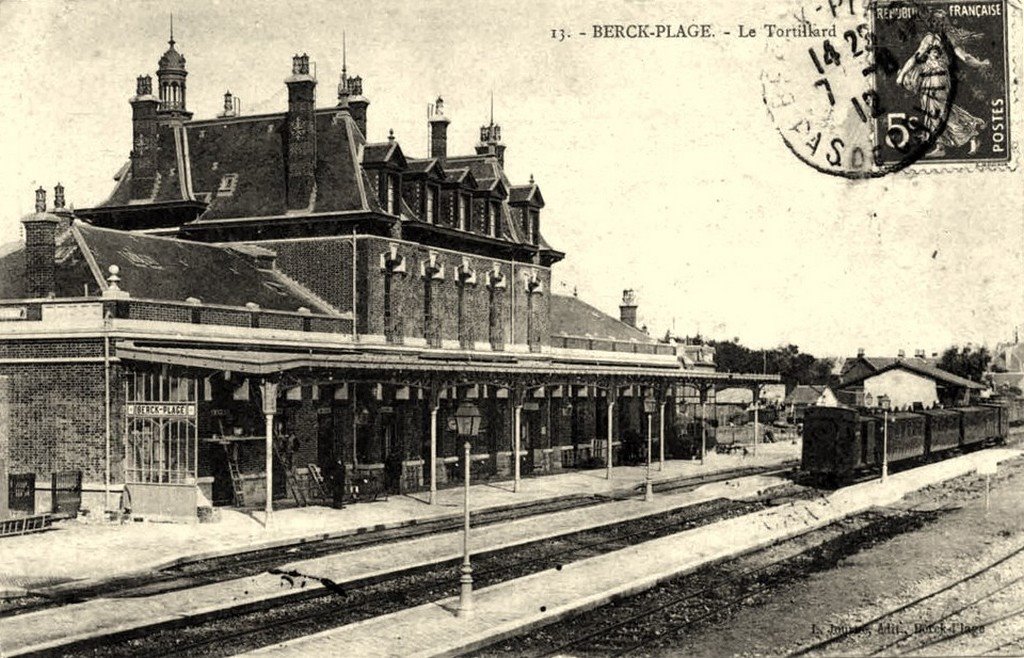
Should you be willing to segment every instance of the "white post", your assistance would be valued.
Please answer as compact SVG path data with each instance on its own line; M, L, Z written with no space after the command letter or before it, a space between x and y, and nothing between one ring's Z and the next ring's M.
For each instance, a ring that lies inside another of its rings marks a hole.
M616 402L610 399L608 403L607 420L606 464L606 479L610 480L612 475L613 455L613 445L614 409Z
M277 383L264 381L261 388L263 412L265 416L265 465L266 489L265 512L266 516L265 529L270 527L273 505L272 501L273 491L273 428L277 405Z
M521 430L521 420L522 404L518 403L514 405L514 419L513 462L513 471L514 475L513 488L514 493L519 491L520 481L521 477L520 460Z
M471 446L468 440L464 445L464 523L463 546L463 562L461 568L459 605L457 611L457 616L467 618L472 616L473 608L473 588L472 567L470 561L470 547L469 543L470 525L470 482L471 472L470 468Z
M429 495L429 504L434 505L436 502L437 484L436 480L437 464L437 436L438 406L436 402L432 402L430 413L430 470L431 468L429 483L430 488Z
M653 493L651 477L651 461L653 425L653 413L647 413L647 454L645 476L645 490L644 499L647 503L653 500Z
M882 466L881 481L886 482L888 475L888 410L884 410L883 431L883 445Z
M757 449L759 437L759 386L754 391L754 432L753 455L756 459L757 456Z
M272 484L273 476L273 431L274 413L266 413L265 418L266 431L265 440L265 451L266 499L265 504L266 526L269 526L273 508L272 498L273 492Z

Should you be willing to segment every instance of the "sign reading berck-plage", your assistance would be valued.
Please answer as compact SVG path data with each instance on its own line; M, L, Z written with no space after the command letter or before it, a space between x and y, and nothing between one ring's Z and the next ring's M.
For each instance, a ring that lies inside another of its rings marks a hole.
M195 404L175 403L130 403L126 405L126 411L127 415L142 416L181 417L190 417L195 415Z

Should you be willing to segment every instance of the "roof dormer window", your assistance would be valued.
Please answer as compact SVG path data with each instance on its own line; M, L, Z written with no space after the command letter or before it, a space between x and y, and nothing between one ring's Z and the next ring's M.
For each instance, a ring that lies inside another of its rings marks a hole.
M498 221L497 203L493 202L488 203L487 226L487 232L490 237L497 237L497 219Z
M386 175L386 210L389 214L396 215L396 193L394 176L390 175Z
M435 222L435 215L436 193L434 188L430 186L426 186L425 193L425 216L427 223L434 224Z
M458 195L458 228L464 231L468 230L468 211L470 203L469 197L465 195Z

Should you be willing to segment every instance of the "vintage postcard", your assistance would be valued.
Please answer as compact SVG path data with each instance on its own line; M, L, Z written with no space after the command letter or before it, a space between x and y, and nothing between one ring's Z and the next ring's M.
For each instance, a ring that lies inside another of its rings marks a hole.
M825 656L1024 655L1024 447L1024 170L1021 165L1024 12L1020 0L537 0L524 3L435 0L0 0L0 580L0 656Z

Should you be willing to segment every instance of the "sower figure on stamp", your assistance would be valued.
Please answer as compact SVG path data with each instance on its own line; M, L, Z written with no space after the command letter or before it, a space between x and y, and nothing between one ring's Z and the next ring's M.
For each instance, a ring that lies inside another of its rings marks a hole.
M930 31L923 37L915 54L903 66L895 79L898 84L918 95L924 115L925 127L933 134L939 130L934 147L926 156L937 157L944 155L946 147L954 148L969 144L969 154L975 154L979 148L978 135L986 127L986 123L950 101L951 81L950 59L940 36ZM961 44L973 37L973 33L958 29L948 23L944 12L940 10L933 17L933 22L943 27L943 33L947 35L953 54L960 60L973 68L986 69L992 66L988 60L979 60L964 49Z

